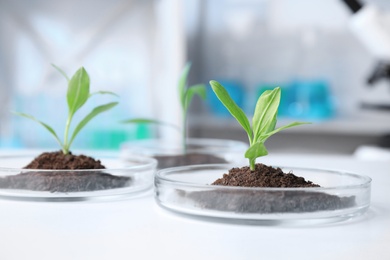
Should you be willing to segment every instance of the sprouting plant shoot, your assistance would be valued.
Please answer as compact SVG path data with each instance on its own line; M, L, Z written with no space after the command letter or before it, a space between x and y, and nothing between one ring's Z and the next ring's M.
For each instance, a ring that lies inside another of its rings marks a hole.
M96 107L80 121L74 129L72 134L70 134L70 128L73 117L78 110L85 104L90 97L96 94L106 94L117 95L108 91L102 91L90 93L90 79L85 69L82 67L76 71L72 78L69 78L61 69L54 65L53 65L68 81L67 97L68 111L68 116L66 122L63 141L61 141L54 129L47 124L37 119L31 115L17 112L12 112L17 115L28 118L39 123L53 135L55 139L59 144L64 154L68 154L70 150L71 145L79 132L89 121L99 114L112 108L118 104L118 102L112 102L102 105Z
M282 130L292 127L309 123L303 122L294 122L282 127L275 129L276 126L278 109L281 95L281 91L279 87L272 90L267 90L258 98L252 121L252 128L247 117L243 111L234 101L222 85L216 81L212 80L210 83L212 89L218 98L247 133L249 141L249 147L245 154L245 158L249 158L250 168L253 172L255 168L255 163L257 158L267 155L268 152L264 144L267 139L271 136Z
M138 118L130 119L122 121L124 123L152 123L169 126L173 127L182 131L182 140L184 151L186 151L186 147L187 125L187 115L189 106L194 96L197 95L204 100L206 97L206 88L204 84L198 84L187 87L187 80L189 72L191 67L191 63L187 63L183 70L179 79L178 87L178 91L179 95L181 108L182 112L182 126L181 128L172 124L167 123L162 121L151 119L142 118Z

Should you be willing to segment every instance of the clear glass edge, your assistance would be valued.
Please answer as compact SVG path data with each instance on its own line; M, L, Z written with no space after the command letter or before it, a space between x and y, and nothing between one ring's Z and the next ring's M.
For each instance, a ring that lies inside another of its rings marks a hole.
M78 169L74 170L70 169L59 170L45 169L28 169L20 168L2 167L0 164L0 171L12 172L16 171L21 172L19 171L28 172L35 172L38 170L42 172L70 172L68 171L77 172L101 172L109 170L111 171L132 170L137 170L141 171L156 168L157 166L157 160L153 158L147 156L137 155L133 155L129 158L130 157L121 157L121 155L114 156L113 154L106 155L104 153L98 154L100 157L95 159L99 159L106 158L115 159L129 161L129 159L139 159L141 163L145 163L145 164L130 166L118 168L94 169ZM30 157L32 159L39 155L35 153L34 154L24 153L19 155L1 155L0 160L10 158L14 159L17 158L23 158Z
M367 176L341 171L322 169L298 167L291 167L285 166L280 168L308 170L346 175L364 180L362 184L352 185L347 185L328 188L269 188L235 187L231 187L214 185L201 185L179 181L174 181L160 177L162 173L187 170L191 168L196 169L206 169L212 167L213 170L220 169L229 169L232 165L211 164L209 165L199 165L176 167L159 170L155 175L155 202L162 208L175 214L197 220L203 220L211 222L237 224L250 225L299 227L304 226L325 225L350 221L358 220L365 215L370 206L370 202L371 178ZM164 185L169 185L170 189L181 188L194 188L218 190L262 191L272 192L281 191L306 191L310 189L310 191L319 191L323 192L341 189L364 189L369 202L354 207L338 210L313 212L285 213L241 213L202 208L194 209L181 206L175 202L162 200L158 193L159 185L164 189Z
M12 168L8 167L0 167L0 172L14 173L27 172L35 172L38 170L41 172L88 172L123 171L125 170L132 171L132 176L138 175L138 173L147 172L151 171L150 177L150 181L145 182L132 187L131 186L122 188L99 191L73 192L64 192L52 193L48 191L39 191L35 193L35 191L24 193L19 193L18 190L14 190L0 189L0 199L4 200L19 201L44 202L76 202L99 201L106 201L130 198L135 198L141 196L149 191L153 188L153 179L157 165L157 160L146 156L134 155L132 158L140 160L141 163L145 161L145 164L125 167L100 169L56 170ZM30 158L32 159L39 155L39 153L33 152L24 152L26 153L7 155L1 155L0 160L10 158L14 159L23 158ZM108 153L108 154L97 152L98 158L96 159L105 159L129 160L129 157L121 158L119 154Z
M332 174L344 175L365 180L361 184L340 186L326 187L295 188L290 188L282 187L284 188L266 187L242 187L226 186L203 184L203 185L169 179L161 175L173 172L177 172L186 170L188 171L192 169L196 170L205 169L221 169L228 170L232 168L237 166L229 164L205 164L203 165L195 165L175 167L167 168L159 170L155 173L155 180L157 180L176 185L185 186L195 188L201 188L224 189L228 190L267 191L300 191L304 190L317 191L323 191L339 189L355 189L361 187L370 186L372 179L367 176L343 171L339 171L316 168L293 167L285 166L272 166L275 167L280 167L281 169L302 170L306 170L320 172L326 172Z

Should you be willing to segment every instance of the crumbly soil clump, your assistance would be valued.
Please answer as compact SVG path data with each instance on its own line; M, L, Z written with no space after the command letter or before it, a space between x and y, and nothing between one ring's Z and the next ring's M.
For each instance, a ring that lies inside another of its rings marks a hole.
M289 187L293 188L298 187L321 187L317 184L315 184L310 181L306 181L303 177L299 177L291 173L285 173L279 168L275 168L262 164L256 164L254 171L251 171L249 167L235 168L230 169L228 174L224 174L222 178L219 179L212 183L212 185L236 186L249 187Z
M61 151L57 151L55 152L46 152L41 154L28 164L24 169L55 169L60 170L60 169L64 170L73 169L105 169L105 166L102 165L100 160L96 160L91 157L83 155L74 155L71 153L65 154Z

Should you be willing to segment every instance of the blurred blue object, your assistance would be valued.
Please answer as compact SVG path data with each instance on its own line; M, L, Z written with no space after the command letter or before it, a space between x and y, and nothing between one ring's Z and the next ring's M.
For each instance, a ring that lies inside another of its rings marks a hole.
M231 97L236 103L238 106L242 108L244 104L244 87L242 83L238 81L234 80L217 80L227 91ZM231 116L229 112L219 100L211 88L207 88L207 103L212 113L218 116L222 117L226 117Z
M288 107L288 115L295 118L300 118L304 119L317 120L327 119L334 116L334 104L332 95L329 86L328 82L325 80L296 80L291 83L289 90L290 99Z
M22 148L23 146L19 140L15 138L1 138L0 141L0 148L5 148L7 149L12 148L10 149L18 148Z

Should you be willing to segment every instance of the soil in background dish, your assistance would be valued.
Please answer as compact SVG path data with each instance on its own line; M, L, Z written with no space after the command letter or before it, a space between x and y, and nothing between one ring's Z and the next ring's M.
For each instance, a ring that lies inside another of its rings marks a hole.
M128 186L131 181L130 177L115 176L107 173L91 171L76 172L71 170L82 170L105 169L100 161L84 155L63 154L61 150L56 152L47 152L40 155L27 165L23 169L62 170L68 170L63 172L39 171L21 173L17 175L0 178L0 188L7 189L20 189L38 191L63 192L76 192L102 190L119 188Z
M188 153L188 154L179 155L163 156L154 156L154 157L158 162L158 168L160 169L173 167L180 166L192 165L203 164L212 164L227 163L227 161L222 158L209 154Z
M277 191L264 191L220 190L216 190L196 192L181 192L179 193L193 200L199 207L223 211L232 211L238 213L294 213L311 212L327 210L334 210L351 207L355 204L355 197L341 197L320 192L306 190L301 192L277 189ZM261 187L284 188L297 188L320 187L319 185L306 180L302 177L297 176L292 173L285 173L279 168L275 168L261 164L256 164L256 169L252 172L249 167L235 168L231 169L228 174L224 174L223 177L215 181L212 185L232 186L241 187Z

